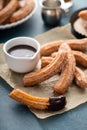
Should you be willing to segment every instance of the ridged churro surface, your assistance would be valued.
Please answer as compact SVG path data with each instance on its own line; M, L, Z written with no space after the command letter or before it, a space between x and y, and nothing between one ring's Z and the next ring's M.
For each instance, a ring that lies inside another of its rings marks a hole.
M61 45L56 57L54 59L51 63L52 64L50 64L44 68L39 70L35 72L31 72L31 73L25 75L23 79L24 86L29 86L37 84L42 82L43 81L44 81L55 75L58 71L59 71L60 65L61 67L64 62L65 57L66 59L66 55L67 51L64 51L62 45Z

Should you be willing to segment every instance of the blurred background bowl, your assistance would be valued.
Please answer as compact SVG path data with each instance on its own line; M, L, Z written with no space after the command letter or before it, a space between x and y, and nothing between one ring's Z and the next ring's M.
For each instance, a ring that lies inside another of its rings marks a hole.
M71 27L71 31L74 36L79 39L84 38L86 38L87 36L84 35L79 32L80 31L77 32L74 27L74 24L79 17L78 18L78 13L81 11L86 9L87 11L87 8L83 8L81 9L80 9L74 12L71 16L70 21Z

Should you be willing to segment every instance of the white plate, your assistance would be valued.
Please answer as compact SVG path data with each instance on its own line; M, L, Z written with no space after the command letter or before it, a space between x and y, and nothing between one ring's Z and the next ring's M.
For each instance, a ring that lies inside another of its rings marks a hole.
M23 19L18 21L14 23L7 24L3 25L0 25L0 30L1 30L14 27L19 25L23 23L29 19L35 12L37 7L37 3L36 0L34 0L35 2L35 6L32 12L24 18Z

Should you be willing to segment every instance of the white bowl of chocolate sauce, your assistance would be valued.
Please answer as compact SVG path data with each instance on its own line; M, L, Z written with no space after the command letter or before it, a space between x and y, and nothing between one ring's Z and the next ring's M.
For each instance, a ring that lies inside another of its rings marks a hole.
M34 70L38 63L40 58L40 45L38 41L33 38L27 37L18 37L14 38L10 40L7 41L3 46L3 50L6 62L7 63L9 68L13 71L20 73L24 73L29 72Z

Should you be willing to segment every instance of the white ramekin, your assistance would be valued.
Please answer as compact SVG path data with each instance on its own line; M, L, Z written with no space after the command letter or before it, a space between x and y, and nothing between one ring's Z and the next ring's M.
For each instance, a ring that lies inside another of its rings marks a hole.
M6 61L6 64L7 62L9 68L14 71L20 73L24 73L32 71L36 66L40 58L40 45L38 41L33 38L27 37L18 37L14 38L10 40L7 41L3 46L3 50ZM13 56L8 53L8 49L9 49L13 47L17 45L28 45L33 47L37 50L36 51L34 55L35 56L29 57L17 57Z

